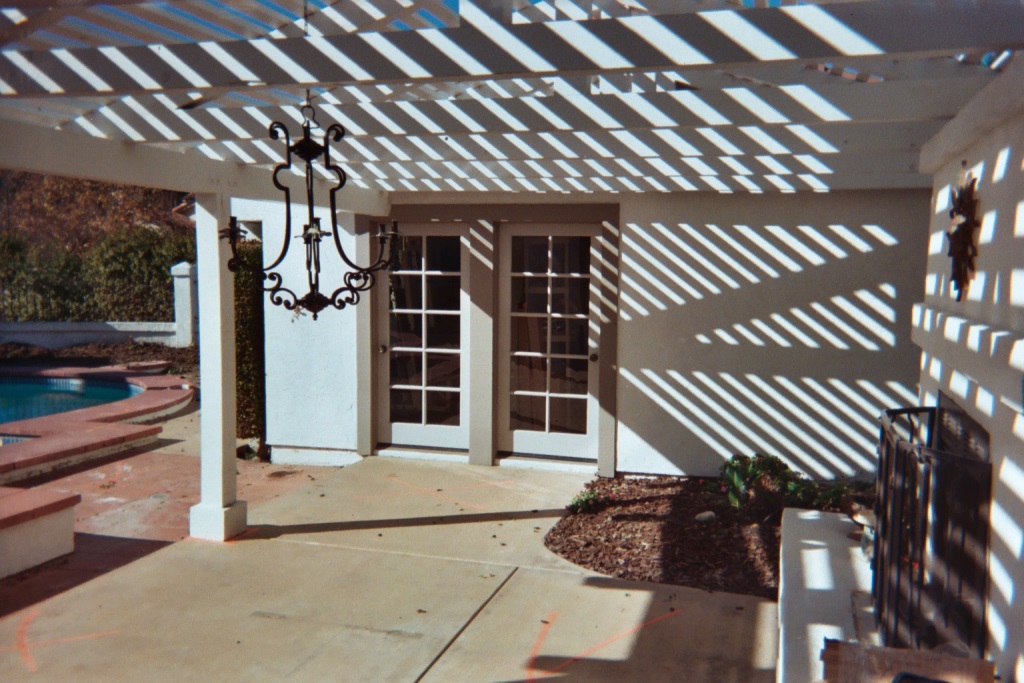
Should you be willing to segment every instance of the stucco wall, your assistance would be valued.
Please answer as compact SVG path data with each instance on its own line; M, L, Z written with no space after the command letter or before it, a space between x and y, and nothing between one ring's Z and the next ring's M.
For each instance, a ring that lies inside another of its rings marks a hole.
M1024 108L1008 109L1001 105L976 108L969 123L983 128L983 136L965 148L956 149L957 136L948 136L930 153L940 161L935 178L924 303L917 309L913 339L922 348L921 375L922 402L933 405L940 389L952 397L989 432L993 480L990 539L988 624L990 653L1005 681L1024 680L1024 604L1020 589L1024 578L1024 443L1024 351ZM950 287L944 234L949 228L949 191L956 181L962 158L978 179L979 219L977 274L962 302L956 302ZM1024 105L1024 69L1017 69L1016 80L1001 79L1001 94L1014 91ZM1005 122L989 128L993 119Z
M268 298L265 307L266 334L267 414L267 438L275 461L286 462L295 459L311 462L342 464L335 456L340 452L351 452L357 449L356 389L357 385L357 310L351 307L341 311L330 308L320 313L318 320L305 313L297 314L282 307L271 305ZM268 265L279 252L282 242L282 203L235 200L231 211L242 221L261 221L263 226L264 260ZM283 283L300 297L308 291L304 261L304 244L294 238L285 261L277 270L283 277ZM322 243L322 289L328 294L341 284L337 278L340 268L332 237ZM341 242L349 254L355 254L356 238L353 233L353 215L342 213ZM307 221L300 209L293 212L293 234ZM295 458L294 449L311 449L300 458ZM328 226L325 212L322 222Z
M919 354L909 340L912 303L920 299L928 218L928 190L718 196L708 193L625 198L620 214L622 235L618 405L618 470L628 472L713 475L731 454L760 452L779 455L795 468L817 478L874 474L877 415L885 408L916 403Z

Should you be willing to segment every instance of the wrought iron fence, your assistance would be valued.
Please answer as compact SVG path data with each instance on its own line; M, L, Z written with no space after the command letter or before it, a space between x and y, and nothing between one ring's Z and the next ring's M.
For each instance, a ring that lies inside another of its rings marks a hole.
M991 466L987 459L987 433L947 403L946 407L887 410L881 417L877 486L873 597L885 646L931 648L948 642L980 658L986 651L986 626L987 556L991 494Z

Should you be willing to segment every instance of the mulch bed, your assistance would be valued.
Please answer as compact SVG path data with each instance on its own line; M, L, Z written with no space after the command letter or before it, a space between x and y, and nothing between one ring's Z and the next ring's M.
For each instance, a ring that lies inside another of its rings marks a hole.
M717 480L663 476L654 478L623 478L597 479L586 487L603 497L613 496L613 500L597 504L593 509L575 514L567 513L551 530L544 541L549 549L579 566L619 578L689 586L712 591L723 591L777 599L780 540L780 521L778 513L762 519L729 506ZM709 510L715 513L713 521L699 522L694 517Z

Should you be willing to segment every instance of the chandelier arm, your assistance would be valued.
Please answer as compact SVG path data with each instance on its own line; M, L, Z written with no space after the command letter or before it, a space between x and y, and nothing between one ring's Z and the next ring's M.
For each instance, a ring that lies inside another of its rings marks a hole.
M360 293L371 289L375 283L375 274L371 271L359 270L347 273L344 278L346 283L334 291L330 297L331 305L340 310L349 305L357 305L360 300Z
M273 140L277 140L282 134L284 137L286 150L285 161L275 166L272 177L273 183L277 189L284 193L285 199L285 223L283 244L280 253L274 261L263 269L266 272L272 270L284 261L290 245L291 225L291 214L290 189L279 181L278 176L281 172L290 169L292 164L290 135L286 127L280 122L275 121L270 124L269 135Z
M298 305L298 298L294 292L287 288L283 287L283 278L278 272L266 272L263 279L270 282L270 286L264 285L263 289L270 294L270 300L272 304L284 306L287 310L295 310Z
M337 178L337 182L328 192L333 238L337 252L344 263L354 270L363 270L363 267L358 265L349 258L341 243L337 220L337 211L336 192L347 184L347 174L341 167L331 161L330 154L330 142L338 142L345 136L345 130L339 123L329 125L324 135L324 167Z

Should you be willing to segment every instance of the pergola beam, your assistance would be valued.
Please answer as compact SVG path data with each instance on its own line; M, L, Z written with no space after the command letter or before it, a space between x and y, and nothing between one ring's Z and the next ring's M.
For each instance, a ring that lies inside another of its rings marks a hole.
M0 167L9 169L188 192L218 193L225 196L258 199L281 200L281 194L272 184L269 172L264 168L208 159L192 154L182 154L149 146L120 141L105 140L13 122L4 122L4 144L0 145ZM385 192L362 189L349 185L338 193L339 209L370 215L386 215L389 208ZM323 183L319 189L320 196L325 196L328 187Z

